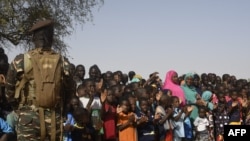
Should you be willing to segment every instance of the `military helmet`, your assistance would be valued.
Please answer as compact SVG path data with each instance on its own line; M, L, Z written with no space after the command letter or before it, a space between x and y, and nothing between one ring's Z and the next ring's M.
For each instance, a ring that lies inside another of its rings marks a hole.
M35 31L44 27L50 26L53 25L53 21L51 20L41 20L43 21L39 21L34 24L29 31L31 33Z

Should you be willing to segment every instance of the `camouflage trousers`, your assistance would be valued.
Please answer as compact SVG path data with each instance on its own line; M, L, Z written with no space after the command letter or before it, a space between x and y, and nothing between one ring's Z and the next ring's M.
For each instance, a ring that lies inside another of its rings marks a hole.
M17 125L17 140L20 141L41 141L41 134L40 125L39 112L37 111L35 111L28 107L24 107L20 109L19 115L19 119ZM51 112L49 109L45 109L44 112L45 123L46 133L46 137L45 141L50 141L51 129ZM61 140L62 132L62 118L60 110L56 110L56 141L60 141Z

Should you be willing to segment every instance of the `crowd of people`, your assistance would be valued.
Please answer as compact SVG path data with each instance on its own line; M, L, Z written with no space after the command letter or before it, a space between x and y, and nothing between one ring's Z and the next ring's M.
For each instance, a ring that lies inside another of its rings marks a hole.
M69 63L67 59L60 56L51 49L54 34L53 23L51 20L38 22L31 29L35 49L30 51L26 54L19 55L9 64L3 49L0 49L0 59L4 58L0 63L0 82L1 86L0 97L0 124L1 134L0 141L12 141L16 140L23 141L31 140L72 141L223 141L224 125L250 125L250 105L249 101L250 83L245 79L237 79L234 75L226 74L220 76L213 73L189 73L180 75L174 70L167 71L165 79L160 78L157 72L150 73L148 78L143 78L138 72L130 71L126 73L119 70L102 72L98 65L94 65L89 68L88 77L85 77L86 70L83 64L76 65ZM59 80L63 81L62 85L59 85ZM62 87L64 91L60 91Z
M224 125L250 125L250 110L249 97L250 83L245 79L236 79L235 75L225 74L219 76L214 73L201 73L203 74L189 73L180 76L175 70L169 70L166 74L165 81L159 77L157 72L152 73L145 79L139 74L132 71L125 73L119 70L114 72L110 71L102 72L97 65L90 66L88 74L89 78L84 77L86 72L84 65L78 65L70 64L71 77L73 81L71 87L76 90L70 96L65 104L64 114L63 137L63 141L82 141L82 139L92 141L190 141L223 141ZM14 110L8 106L2 106L0 123L3 134L12 138L16 136L15 126L18 121L18 109Z
M234 75L224 74L221 77L213 73L204 73L200 74L190 73L178 76L177 72L173 70L167 71L165 80L163 82L156 72L149 75L147 79L142 78L141 76L133 71L126 73L119 71L108 71L103 74L96 64L89 68L89 78L85 78L85 67L82 65L76 65L73 77L76 83L76 94L68 103L68 107L66 112L67 116L65 124L65 139L77 140L81 133L73 129L78 129L85 128L84 133L86 140L109 141L167 141L190 141L194 140L199 141L223 141L224 125L248 125L250 120L249 107L249 82L245 79L236 79Z

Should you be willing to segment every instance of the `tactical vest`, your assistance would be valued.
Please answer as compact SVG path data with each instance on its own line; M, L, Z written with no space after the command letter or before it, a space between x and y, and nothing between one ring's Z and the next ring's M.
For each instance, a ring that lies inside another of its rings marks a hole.
M55 107L61 106L63 96L61 91L63 79L62 81L62 77L64 72L63 67L64 69L64 64L63 57L59 54L50 51L48 52L42 51L38 48L28 52L28 53L24 54L24 60L23 75L21 80L16 84L15 97L17 99L21 99L20 106L24 105L28 105L35 108L34 110L38 109L39 113L41 132L41 140L44 140L46 135L46 131L44 117L44 109L47 108L51 110L51 141L55 140L56 132L55 125L56 127L55 114Z

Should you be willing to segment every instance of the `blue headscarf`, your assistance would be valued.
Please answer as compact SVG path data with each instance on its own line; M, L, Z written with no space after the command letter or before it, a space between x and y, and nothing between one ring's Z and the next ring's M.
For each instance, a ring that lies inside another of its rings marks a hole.
M212 93L213 92L207 90L202 93L202 98L205 102L209 103L207 105L210 110L213 110L213 104L209 101L211 101Z

